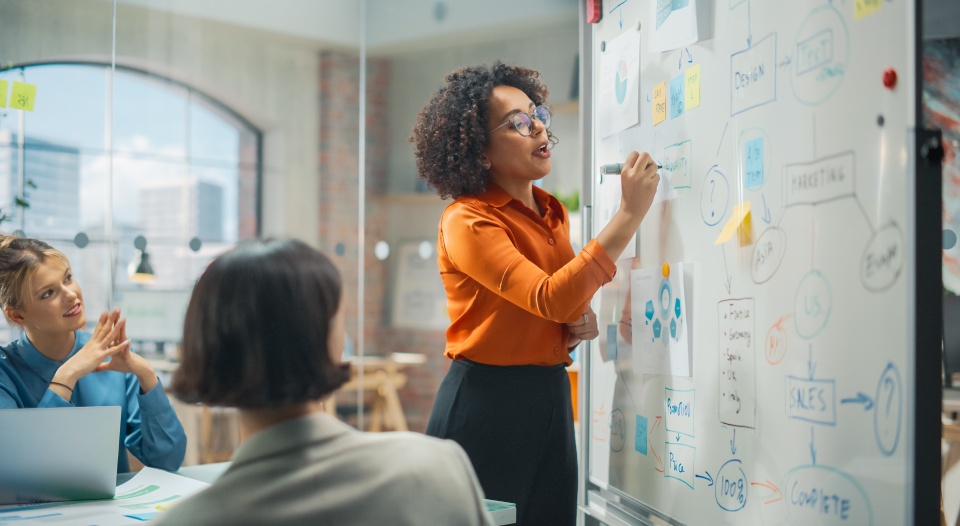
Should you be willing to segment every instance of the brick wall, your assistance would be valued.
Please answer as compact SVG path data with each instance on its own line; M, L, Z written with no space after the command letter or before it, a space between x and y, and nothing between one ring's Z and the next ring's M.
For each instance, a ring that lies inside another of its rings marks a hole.
M384 59L367 59L365 187L365 213L364 346L366 354L384 354L392 352L420 352L428 357L425 365L405 368L408 381L400 395L410 430L421 432L425 429L436 391L450 363L442 356L444 332L390 328L387 316L390 269L388 264L373 257L373 244L385 237L387 211L381 198L388 187L389 138L387 89L391 80L391 63ZM318 197L320 248L334 260L342 274L344 281L347 333L356 342L358 333L358 314L357 295L359 159L359 60L356 54L337 51L326 51L320 54L318 171L320 193ZM343 400L354 398L348 394Z

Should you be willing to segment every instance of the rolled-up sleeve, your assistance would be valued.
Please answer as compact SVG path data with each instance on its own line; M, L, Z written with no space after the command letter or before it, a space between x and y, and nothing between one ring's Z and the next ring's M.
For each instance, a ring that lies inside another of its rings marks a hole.
M561 323L575 321L583 312L596 290L612 279L616 271L616 265L594 239L575 257L551 275L529 259L519 250L517 243L507 226L486 214L471 207L464 206L446 216L442 225L442 238L447 255L456 268L489 290L494 291L508 301L539 317Z

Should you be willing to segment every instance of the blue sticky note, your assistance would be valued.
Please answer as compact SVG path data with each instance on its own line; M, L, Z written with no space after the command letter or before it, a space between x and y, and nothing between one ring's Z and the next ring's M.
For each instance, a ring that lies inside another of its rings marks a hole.
M745 185L748 188L756 188L762 186L764 182L764 163L763 154L764 146L763 137L758 137L746 142L744 155L745 163L745 175L744 173Z
M618 355L617 344L617 338L618 334L617 332L618 326L615 324L609 324L607 328L606 353L603 361L609 361L616 360Z
M636 415L635 448L636 451L644 455L647 455L647 430L648 422L647 418L641 415Z
M673 78L670 82L670 86L669 90L670 96L670 115L671 119L679 116L684 113L685 96L684 95L685 75L681 74Z

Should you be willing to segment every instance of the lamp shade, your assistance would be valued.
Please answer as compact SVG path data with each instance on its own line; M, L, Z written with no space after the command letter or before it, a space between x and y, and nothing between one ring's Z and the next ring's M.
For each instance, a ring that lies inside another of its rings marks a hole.
M155 280L155 276L154 271L150 263L149 254L143 251L140 251L137 264L134 272L130 279L134 282L144 284L153 283Z

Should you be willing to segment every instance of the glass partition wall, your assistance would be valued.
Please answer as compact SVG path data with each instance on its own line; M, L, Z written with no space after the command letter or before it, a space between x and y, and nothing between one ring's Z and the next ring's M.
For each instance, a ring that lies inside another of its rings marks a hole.
M365 286L363 331L366 354L393 359L402 370L399 400L409 430L425 431L437 389L450 364L444 356L445 330L449 322L444 293L437 265L437 229L442 211L449 204L419 181L410 137L419 112L444 81L445 75L461 67L491 63L496 60L538 70L549 89L553 132L560 141L552 153L552 173L541 181L543 187L563 200L571 212L573 240L580 244L579 197L583 175L579 168L581 149L578 110L578 3L573 1L539 0L527 2L490 1L486 2L366 0L364 4L365 104L363 108L365 180L364 213Z
M365 430L425 430L435 394L449 363L443 356L446 304L436 264L437 223L446 203L419 182L409 139L417 114L450 71L460 67L499 60L538 69L551 92L552 130L561 141L553 153L553 171L541 184L567 203L573 220L572 237L579 244L580 140L577 104L577 4L571 0L539 0L530 2L386 1L347 2L288 0L281 4L247 0L0 0L0 230L42 238L66 253L84 290L86 307L91 314L118 305L127 317L134 350L152 359L164 383L175 368L184 310L195 280L213 258L246 238L294 236L328 253L343 274L348 343L343 353L353 364L354 377L327 405L339 418ZM227 460L240 439L232 411L176 404L190 439L186 464ZM2 324L3 344L19 335L19 329Z

